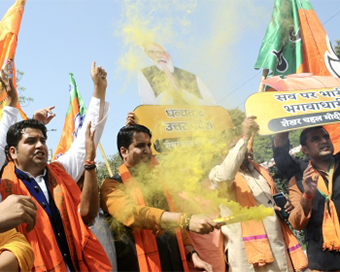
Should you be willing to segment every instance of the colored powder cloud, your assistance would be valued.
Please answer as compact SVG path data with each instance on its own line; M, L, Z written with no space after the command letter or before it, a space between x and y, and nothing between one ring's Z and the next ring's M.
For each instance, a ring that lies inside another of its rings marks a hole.
M228 75L228 71L238 69L242 70L242 64L238 62L240 52L236 45L243 37L243 30L247 28L255 29L262 19L263 9L252 0L232 1L177 1L125 1L118 7L122 9L121 17L116 20L114 24L116 36L122 39L122 50L117 61L117 76L123 74L130 80L135 81L138 71L143 68L152 64L141 48L142 41L154 41L163 46L172 56L175 66L193 73L201 77L217 100L229 91L225 85L225 79ZM232 101L228 101L228 106L232 107Z

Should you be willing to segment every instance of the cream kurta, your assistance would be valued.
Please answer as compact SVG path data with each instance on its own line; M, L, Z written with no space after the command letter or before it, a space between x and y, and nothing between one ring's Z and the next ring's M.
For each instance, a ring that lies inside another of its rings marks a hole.
M255 267L248 262L241 232L241 223L237 223L228 225L222 227L222 231L225 236L225 248L227 255L229 266L229 271L237 272L252 271L294 271L288 254L284 239L280 220L276 214L263 218L263 224L267 235L274 259L274 262L261 267ZM233 184L237 170L239 170L246 153L247 145L242 138L241 138L225 159L222 164L213 168L209 175L213 188L218 188L220 182L225 182L230 188ZM239 171L245 179L251 190L258 205L262 204L268 207L273 207L274 202L270 192L270 188L266 180L251 166L250 171ZM225 216L229 215L229 209L221 204L220 208L221 216Z

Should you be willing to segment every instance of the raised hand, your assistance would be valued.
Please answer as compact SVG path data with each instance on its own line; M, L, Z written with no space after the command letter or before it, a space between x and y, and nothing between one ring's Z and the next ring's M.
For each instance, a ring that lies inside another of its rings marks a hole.
M85 137L85 148L86 152L85 159L89 161L93 161L95 159L96 155L96 147L94 142L94 138L95 130L91 131L91 122L89 122L86 130Z
M47 124L57 115L52 112L52 111L55 107L56 106L52 106L48 107L35 111L33 115L33 119L37 120L41 122L46 125Z
M313 176L314 170L312 166L313 165L308 165L303 174L303 178L302 183L304 191L304 194L308 197L314 197L315 192L317 188L317 184L319 176L319 173L316 174L313 180Z
M92 62L91 71L91 77L95 87L102 88L103 88L105 91L107 86L107 82L106 78L107 74L105 70L100 66L96 67L96 62L94 61Z
M243 137L249 139L251 136L253 132L257 132L259 129L259 125L255 122L256 116L249 116L243 121L242 126L242 133Z
M126 120L126 126L130 126L138 123L138 120L134 112L132 111L128 113Z
M7 93L8 97L8 106L15 107L18 102L18 94L16 88L14 87L13 80L12 78L8 77L8 75L2 70L1 72L0 81L2 85L5 89Z
M36 221L36 212L37 208L34 201L28 196L16 195L12 195L8 196L5 200L0 203L0 233L7 231L18 226L23 223L27 223L26 230L28 233L34 228Z

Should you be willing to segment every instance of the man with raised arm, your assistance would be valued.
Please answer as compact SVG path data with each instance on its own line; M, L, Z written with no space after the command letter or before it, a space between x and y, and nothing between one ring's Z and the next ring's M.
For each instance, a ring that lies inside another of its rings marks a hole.
M119 174L109 179L104 180L101 187L101 208L119 222L119 226L124 229L124 234L116 244L118 271L188 271L187 261L191 261L196 268L208 271L212 271L211 265L204 261L198 256L184 230L205 234L212 231L219 226L208 217L201 215L190 215L183 213L175 212L175 206L169 194L161 187L161 181L155 183L160 185L158 190L144 191L148 186L142 186L152 183L143 177L152 178L148 174L155 163L151 153L151 131L143 125L134 124L120 129L117 138L117 146L124 163L119 168ZM141 176L140 171L146 174Z
M225 246L227 253L227 261L229 265L229 271L239 272L248 271L298 271L307 268L307 260L298 242L285 222L281 220L278 214L274 214L265 218L261 221L254 220L222 226L222 231L225 236ZM212 187L227 195L232 200L239 202L242 207L254 207L262 205L266 207L270 207L279 212L281 208L277 207L273 199L273 195L277 192L275 184L270 174L258 164L253 161L252 154L248 149L248 143L253 133L258 131L259 127L255 120L256 116L250 116L245 119L242 124L242 135L235 145L229 152L223 162L212 169L209 175ZM227 207L221 205L221 214L223 217L232 215ZM287 203L284 208L289 213L293 207Z
M86 215L78 210L81 205L81 192L75 181L82 175L83 171L95 171L93 144L84 143L94 141L96 146L103 130L107 115L109 105L104 103L106 88L106 72L100 67L96 67L92 62L91 76L94 83L93 97L83 126L78 136L67 153L51 164L47 164L48 152L46 144L46 128L44 124L36 120L25 120L12 125L7 134L7 142L6 151L10 161L4 170L0 189L3 199L12 194L29 195L37 207L36 227L29 234L25 229L23 224L18 227L19 231L23 233L32 246L35 254L34 271L111 271L110 263L103 249L92 233L82 220L91 220ZM85 201L96 202L99 198L95 194ZM90 131L92 125L96 131L95 136Z
M340 211L340 187L339 154L333 155L334 149L328 133L324 128L319 126L308 128L303 130L300 136L300 143L302 147L302 152L309 158L309 162L301 161L291 158L286 147L286 152L279 153L278 167L283 174L287 170L293 177L290 178L289 189L290 199L294 207L290 215L289 220L293 227L298 230L304 230L305 238L307 245L307 254L310 271L340 271L340 228L338 215ZM276 148L281 147L287 142L287 134L281 134L276 137ZM295 171L293 172L286 168L288 166ZM285 161L290 164L284 164Z

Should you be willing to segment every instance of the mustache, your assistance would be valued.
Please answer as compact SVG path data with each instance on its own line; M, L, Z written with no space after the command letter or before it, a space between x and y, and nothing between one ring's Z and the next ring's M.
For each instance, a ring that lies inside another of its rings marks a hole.
M162 58L158 58L157 61L158 62L163 62L167 63L170 62L166 59Z
M321 145L319 149L327 148L331 148L331 145L327 144L322 144L324 145Z

